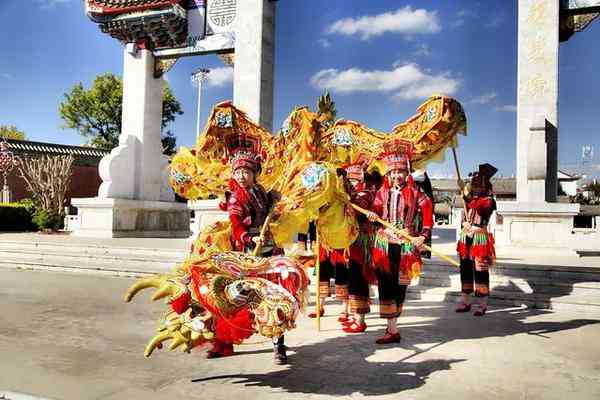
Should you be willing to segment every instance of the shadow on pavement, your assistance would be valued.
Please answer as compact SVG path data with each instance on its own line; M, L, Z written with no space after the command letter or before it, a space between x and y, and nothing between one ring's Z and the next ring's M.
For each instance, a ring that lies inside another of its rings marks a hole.
M298 393L347 396L356 393L371 396L397 393L425 385L429 377L435 372L451 370L453 365L468 360L464 358L443 358L435 357L424 360L428 352L455 340L480 339L490 337L505 337L524 333L546 338L545 334L597 324L600 320L588 319L577 319L566 321L526 321L531 317L551 315L553 311L533 309L492 309L484 318L476 318L469 314L456 315L451 307L439 307L444 303L428 302L418 302L418 309L407 309L404 316L427 316L427 321L404 322L402 317L399 324L403 338L399 345L378 346L373 341L385 332L374 312L367 321L371 327L382 328L359 335L347 335L292 348L294 352L289 357L288 368L263 374L229 374L193 379L194 383L218 380L227 380L229 384L241 384L247 386L281 389L291 393ZM394 357L393 347L398 347L413 353L393 361L377 361L384 350L388 359Z
M464 359L433 359L411 362L401 361L368 361L367 358L373 355L376 350L390 348L390 346L375 347L373 340L384 332L379 330L366 335L337 337L320 342L294 348L295 353L290 354L288 368L264 374L232 374L193 379L192 382L197 383L215 380L227 379L229 384L242 384L246 386L278 388L291 393L307 393L345 396L356 392L366 395L380 395L401 392L405 390L417 388L425 384L431 374L438 371L450 370L454 363L465 361ZM413 346L401 344L401 347L412 349Z

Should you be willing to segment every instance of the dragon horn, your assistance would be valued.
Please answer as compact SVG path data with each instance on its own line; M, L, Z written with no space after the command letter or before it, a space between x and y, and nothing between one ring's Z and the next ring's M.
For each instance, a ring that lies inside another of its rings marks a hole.
M200 332L193 331L190 333L190 337L192 341L196 341L202 337L202 333Z
M188 339L183 336L180 332L175 332L174 336L173 334L173 339L168 349L171 351L184 344L187 343Z
M151 298L152 302L174 294L174 290L173 285L167 282L165 282L160 286Z
M165 331L159 333L152 338L148 343L146 347L144 353L145 358L149 358L154 350L164 341L172 337L172 336L171 332Z
M162 283L159 277L149 277L145 278L139 279L129 287L124 297L124 302L130 302L135 295L140 291L144 289L153 287L157 288L161 287Z
M190 345L188 343L184 343L182 347L182 352L189 353L190 353L191 349Z

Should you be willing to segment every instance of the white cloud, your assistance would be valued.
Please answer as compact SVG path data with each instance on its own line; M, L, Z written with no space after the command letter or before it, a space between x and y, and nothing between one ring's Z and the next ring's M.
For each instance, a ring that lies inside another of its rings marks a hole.
M326 30L331 34L336 33L350 36L355 35L359 35L362 40L367 40L373 37L380 36L388 32L406 35L423 34L429 34L439 32L441 28L438 16L436 11L428 11L424 9L413 9L410 5L397 10L373 16L364 16L356 18L347 18L336 21Z
M207 81L208 86L213 87L222 87L233 81L233 67L219 67L210 70Z
M448 73L443 73L435 75L423 70L416 64L395 65L393 70L377 70L367 71L356 68L351 68L346 70L328 69L317 72L311 79L311 84L318 89L327 89L338 93L369 92L382 92L391 94L395 99L408 100L426 98L435 93L454 94L460 86L460 81L454 78Z
M38 5L39 4L42 9L51 8L61 4L65 4L71 2L71 0L37 0Z
M322 38L318 40L318 42L321 46L323 48L329 48L330 46L330 42L326 39Z
M489 103L497 97L497 93L495 91L491 91L493 92L486 93L474 98L470 100L469 99L469 103L476 104L487 104Z
M418 56L427 56L431 55L431 50L429 45L427 44L420 44L416 46L416 50L414 51L413 55Z
M459 10L456 14L456 19L449 25L453 28L457 28L463 26L466 22L467 19L471 18L475 18L477 17L477 13L470 9L461 9L463 10Z
M516 112L517 110L517 106L515 105L501 105L503 106L499 106L495 107L495 111L508 112Z

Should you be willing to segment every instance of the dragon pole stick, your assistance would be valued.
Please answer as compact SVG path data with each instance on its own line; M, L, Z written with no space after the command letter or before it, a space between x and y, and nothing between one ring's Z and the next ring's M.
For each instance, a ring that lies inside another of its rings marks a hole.
M454 147L452 147L452 151L454 160L455 167L458 179L460 181L462 180L460 172L459 165L457 157L456 148Z
M396 227L388 222L378 217L376 221L387 228L391 229L396 233L410 240L415 238L411 236L405 231ZM422 244L423 247L428 250L432 253L448 262L454 266L459 267L460 265L459 263L450 257L437 251L436 251L429 246ZM370 212L350 202L348 204L352 206L356 210L365 215L366 216Z
M320 301L321 303L320 290L320 249L319 236L318 229L316 229L316 236L315 240L317 249L315 265L316 277L316 312L317 332L320 332L320 326L321 306Z
M454 161L455 167L458 179L459 185L460 186L460 182L462 182L462 178L461 178L459 166L457 157L456 148L452 146L452 150ZM465 199L463 195L464 191L464 186L463 186L459 187L461 195L460 195L463 207L464 212L467 213L467 211Z

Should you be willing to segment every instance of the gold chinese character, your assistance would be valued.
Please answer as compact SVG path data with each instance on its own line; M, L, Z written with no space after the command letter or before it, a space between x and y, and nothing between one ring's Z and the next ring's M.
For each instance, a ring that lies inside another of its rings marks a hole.
M530 24L542 24L545 20L547 16L547 12L546 1L548 0L538 0L532 4L526 21Z
M542 34L538 33L535 38L531 41L528 50L527 59L530 63L539 64L545 64L548 59L546 52L545 43L544 38Z
M532 97L537 97L544 96L548 89L548 85L547 81L541 74L537 74L536 76L528 80L525 85L524 90L525 94Z

